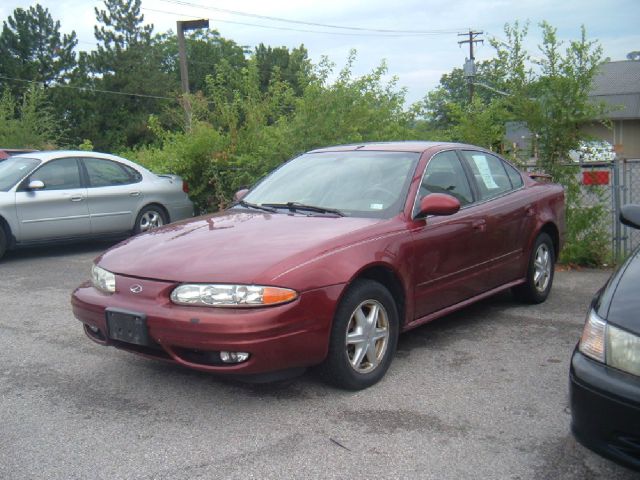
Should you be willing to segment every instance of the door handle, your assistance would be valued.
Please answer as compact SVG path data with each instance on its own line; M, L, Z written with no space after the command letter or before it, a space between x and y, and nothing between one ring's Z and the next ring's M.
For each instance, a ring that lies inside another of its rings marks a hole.
M486 230L486 221L483 219L479 220L474 220L472 223L472 228L475 230L480 231L482 232Z
M78 195L70 197L70 200L73 202L78 202L83 200L85 198L81 195Z
M130 196L135 197L140 196L140 191L134 191L129 193Z

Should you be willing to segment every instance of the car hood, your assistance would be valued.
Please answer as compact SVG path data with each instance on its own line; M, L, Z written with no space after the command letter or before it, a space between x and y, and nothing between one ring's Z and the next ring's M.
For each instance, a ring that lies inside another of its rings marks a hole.
M608 311L606 317L607 321L635 334L640 335L640 296L640 248L634 252L634 253L613 277L606 288L604 297L608 300Z
M239 210L201 217L169 225L131 238L110 249L97 259L101 267L118 274L139 277L181 282L268 283L280 274L312 259L367 237L367 229L380 222L380 219L259 213Z

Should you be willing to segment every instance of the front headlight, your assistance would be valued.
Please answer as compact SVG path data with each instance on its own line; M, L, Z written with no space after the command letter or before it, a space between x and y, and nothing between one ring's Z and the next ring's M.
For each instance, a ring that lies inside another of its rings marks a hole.
M115 275L112 273L94 264L91 270L91 277L93 286L97 289L103 292L108 293L115 293Z
M585 324L579 345L579 351L585 355L599 362L631 374L640 376L640 337L609 324L598 316L592 309Z
M608 324L607 329L606 363L611 366L629 373L640 376L640 337Z
M216 307L247 307L268 306L280 304L294 300L299 295L293 290L284 288L252 285L206 284L184 284L175 288L171 294L171 299L174 304Z

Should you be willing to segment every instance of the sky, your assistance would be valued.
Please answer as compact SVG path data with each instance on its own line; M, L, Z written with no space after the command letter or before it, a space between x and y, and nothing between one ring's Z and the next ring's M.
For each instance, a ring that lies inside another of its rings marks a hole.
M294 47L304 44L315 64L325 55L337 65L338 71L344 65L351 49L356 49L357 56L353 71L358 75L368 73L386 59L390 77L397 76L399 87L407 87L407 103L420 100L429 91L436 87L442 74L462 66L469 55L468 45L457 45L464 38L457 35L472 30L485 32L479 38L502 38L504 25L517 21L530 24L527 45L528 51L535 55L541 40L540 22L545 20L558 29L558 37L568 42L579 38L581 24L586 27L588 40L599 40L606 56L613 60L625 60L627 52L640 50L640 0L394 0L269 0L141 0L145 22L154 24L155 32L176 31L176 21L209 17L211 28L217 29L223 37L252 48L262 42L268 45ZM5 20L18 7L25 8L38 3L49 9L54 19L60 21L62 33L76 32L79 40L78 49L91 50L95 44L93 29L95 22L94 7L102 8L103 1L71 0L42 0L38 2L3 0L0 6L0 19ZM290 23L243 15L237 12L312 23L363 29L435 32L427 35L397 35ZM493 48L486 42L475 47L475 60L480 61L493 57ZM234 10L235 14L221 10Z

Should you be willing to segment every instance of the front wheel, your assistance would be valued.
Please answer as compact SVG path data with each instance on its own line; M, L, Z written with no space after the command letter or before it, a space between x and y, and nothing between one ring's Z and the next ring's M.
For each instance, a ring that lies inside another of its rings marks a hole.
M0 227L0 257L1 259L6 251L8 243L8 239L5 231L1 224Z
M527 278L525 283L514 288L513 292L517 299L523 302L535 304L544 302L549 294L553 283L555 262L555 253L553 243L549 235L545 233L541 233L537 238L532 251L527 272Z
M364 389L377 383L385 374L395 353L399 329L398 313L394 299L386 288L378 282L370 280L358 280L351 286L338 306L334 319L331 335L328 355L325 361L320 367L321 374L328 382L345 389L356 390Z
M143 208L139 213L136 219L134 230L134 234L136 234L157 228L167 223L166 215L162 208L156 205L150 205Z

